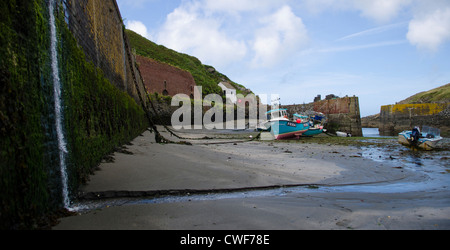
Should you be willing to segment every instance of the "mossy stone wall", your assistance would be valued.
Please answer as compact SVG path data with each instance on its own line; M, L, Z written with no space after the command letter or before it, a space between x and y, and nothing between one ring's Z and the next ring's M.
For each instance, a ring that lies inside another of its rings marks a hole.
M450 103L423 103L419 104L406 104L386 105L381 107L379 131L381 135L393 136L405 130L410 130L415 126L421 126L425 125L439 128L441 131L441 135L447 137L450 135Z
M62 203L59 157L56 139L51 68L48 0L9 0L0 2L0 169L0 229L37 228L41 219L61 209ZM72 197L76 194L79 185L87 180L93 168L97 166L104 155L109 153L116 147L131 140L144 131L149 126L143 109L130 95L114 86L104 75L102 71L86 60L84 52L80 48L66 24L61 6L56 11L60 76L62 85L64 124L65 135L69 153L67 159L70 193Z

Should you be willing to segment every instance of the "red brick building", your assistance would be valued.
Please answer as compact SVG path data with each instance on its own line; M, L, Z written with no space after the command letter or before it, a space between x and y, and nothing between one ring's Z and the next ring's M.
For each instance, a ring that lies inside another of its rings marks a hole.
M158 93L163 95L172 96L179 94L185 94L193 98L196 84L194 79L190 73L186 71L180 69L148 58L137 55L136 58L143 79L148 93Z

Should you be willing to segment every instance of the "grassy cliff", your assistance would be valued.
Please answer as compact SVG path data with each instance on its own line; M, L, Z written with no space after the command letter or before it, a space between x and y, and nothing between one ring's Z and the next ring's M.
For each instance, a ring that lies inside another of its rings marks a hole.
M130 41L131 45L138 55L150 58L179 68L187 71L191 73L197 85L203 87L203 95L214 93L222 95L221 87L218 87L218 83L224 80L229 82L236 88L237 92L246 95L251 92L241 85L232 81L226 76L215 70L214 67L202 64L200 60L195 57L172 50L160 45L158 45L151 41L130 30L125 30Z
M443 86L427 91L422 92L412 96L398 103L399 104L411 104L432 103L450 103L450 83Z

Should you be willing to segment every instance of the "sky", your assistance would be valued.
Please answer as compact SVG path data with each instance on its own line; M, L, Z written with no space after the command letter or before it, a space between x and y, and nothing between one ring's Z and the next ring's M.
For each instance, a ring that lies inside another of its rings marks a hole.
M318 95L324 97L330 94L359 97L361 117L379 113L382 105L394 104L412 95L450 83L450 0L117 0L126 27L157 43L177 51L197 57L204 64L211 65L234 81L252 90L256 94L279 95L282 105L310 103Z

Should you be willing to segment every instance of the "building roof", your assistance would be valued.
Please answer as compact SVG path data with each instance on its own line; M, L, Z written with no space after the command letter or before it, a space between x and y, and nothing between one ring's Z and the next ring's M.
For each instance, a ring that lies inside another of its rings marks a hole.
M228 89L234 89L235 91L235 88L228 82L222 82L218 83L223 85Z

